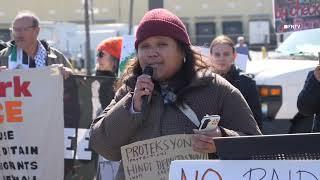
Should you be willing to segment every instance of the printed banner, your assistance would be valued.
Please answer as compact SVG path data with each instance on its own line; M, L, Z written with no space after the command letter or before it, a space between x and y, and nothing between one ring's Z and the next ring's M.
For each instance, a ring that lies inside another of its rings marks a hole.
M63 81L56 68L47 68L21 70L13 70L2 72L0 76L0 173L0 179L8 180L15 179L28 179L32 180L43 179L93 179L97 174L97 155L89 148L89 128L92 121L109 103L114 96L113 89L113 83L116 78L91 76L81 76L73 75ZM103 177L114 177L115 173ZM102 166L106 163L101 162Z
M207 180L267 180L316 180L320 179L319 166L320 168L320 161L313 160L195 160L180 160L171 162L169 180L194 180L198 179Z
M143 141L136 142L125 146L121 147L122 160L125 172L126 180L164 180L168 179L170 163L174 160L203 159L208 159L208 154L204 154L198 153L192 150L191 143L191 135L182 134L180 135L169 135Z
M0 72L0 165L0 169L1 179L6 180L20 179L40 180L44 179L51 180L63 179L63 170L64 172L63 157L64 152L63 147L63 80L58 68L47 68L43 68L23 70L19 69Z
M297 31L300 30L309 29L320 28L320 0L274 0L274 10L275 24L275 28L277 33Z
M98 155L91 150L89 146L89 131L92 120L107 106L114 96L113 89L113 83L115 78L100 76L87 76L73 75L64 81L64 117L65 121L64 138L65 175L64 179L68 180L73 178L73 180L92 179L97 175L97 164L99 169L101 164L98 165ZM105 177L113 177L112 173Z

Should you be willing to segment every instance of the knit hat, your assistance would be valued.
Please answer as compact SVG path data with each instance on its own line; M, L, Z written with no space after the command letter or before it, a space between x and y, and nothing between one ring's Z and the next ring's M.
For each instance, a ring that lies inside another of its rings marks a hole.
M109 53L111 55L118 59L120 59L122 44L122 37L114 37L103 40L97 47L97 51L105 51Z
M141 20L136 32L136 36L135 47L137 51L139 43L148 38L152 36L166 36L180 41L188 45L192 44L191 43L185 26L181 20L178 17L168 10L159 8L160 9L154 9L147 12Z

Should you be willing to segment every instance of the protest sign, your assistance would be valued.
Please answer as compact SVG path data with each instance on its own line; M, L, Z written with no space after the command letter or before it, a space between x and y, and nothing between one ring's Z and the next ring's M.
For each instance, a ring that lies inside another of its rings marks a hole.
M0 169L1 178L4 180L14 179L51 180L63 179L63 172L64 168L63 163L63 129L63 80L58 68L47 67L42 68L23 70L19 69L0 72Z
M249 58L248 60L248 55L237 53L236 60L235 58L235 63L242 71L246 71L247 67L247 65Z
M277 33L285 32L289 32L301 30L306 29L320 28L320 0L274 0L274 10L275 28Z
M118 76L119 76L124 72L125 68L131 58L132 59L135 55L135 45L134 47L135 40L135 36L129 35L124 35L123 38L123 43L121 51L121 55L119 65L118 72Z
M65 156L65 175L64 179L93 179L97 174L97 155L89 147L89 128L92 121L103 109L103 103L108 104L113 97L113 83L116 78L100 76L87 76L73 75L64 81L64 118L65 126L64 133L65 137L64 142ZM114 176L111 173L109 177ZM98 169L100 166L99 162Z
M169 177L170 180L195 180L197 179L210 180L270 180L316 180L320 179L320 174L319 169L320 165L320 161L298 160L198 160L194 161L188 160L179 160L171 162Z
M59 71L47 67L42 68L23 70L13 70L1 72L0 82L0 173L5 180L10 179L50 179L46 177L54 179L92 179L96 176L97 168L97 155L89 148L89 128L92 121L102 110L102 103L108 104L113 97L113 83L116 78L91 76L83 76L73 75L63 81L59 74ZM60 82L52 82L57 78Z
M164 180L168 179L169 168L171 161L175 160L198 159L208 159L208 155L204 154L198 153L192 150L191 143L191 135L183 134L178 135L169 135L143 141L136 142L122 147L121 148L122 161L125 173L126 179L129 180L151 180Z

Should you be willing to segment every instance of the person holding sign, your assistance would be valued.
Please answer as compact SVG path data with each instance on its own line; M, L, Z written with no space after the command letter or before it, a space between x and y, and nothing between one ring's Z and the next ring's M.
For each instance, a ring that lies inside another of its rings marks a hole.
M0 52L0 70L13 69L19 69L36 68L46 66L53 64L59 64L62 73L65 78L73 73L71 64L62 53L55 49L49 46L49 44L45 41L38 41L38 35L40 31L39 22L39 18L31 12L27 11L22 11L17 14L12 23L12 29L11 27L12 35L14 40L7 43L7 47Z
M262 119L263 119L262 115L261 106L255 80L248 74L244 72L235 65L236 53L233 42L228 36L222 35L217 37L211 42L210 49L210 59L209 64L213 67L215 72L219 74L223 77L240 91L246 100L253 113L254 117L258 124L261 130L262 126Z
M136 34L135 48L137 53L135 58L131 60L118 82L118 87L115 97L101 115L91 123L90 143L92 148L98 153L110 160L121 160L121 146L139 141L167 135L180 134L194 134L192 138L192 146L194 150L204 153L216 153L213 137L224 136L257 135L261 133L246 102L239 91L219 75L212 73L206 64L203 57L192 49L190 40L183 22L176 15L165 9L153 9L145 14L138 26ZM220 115L220 120L217 127L207 130L197 130L200 126L200 120L207 115ZM124 179L124 168L120 165L116 179ZM158 147L154 147L151 151L156 151Z

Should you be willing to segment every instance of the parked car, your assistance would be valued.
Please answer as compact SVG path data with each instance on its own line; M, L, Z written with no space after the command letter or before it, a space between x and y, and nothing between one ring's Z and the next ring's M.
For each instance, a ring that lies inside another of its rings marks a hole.
M287 133L288 129L291 124L289 120L292 120L298 112L297 105L297 97L303 86L306 78L309 71L313 70L319 63L318 54L320 51L320 29L313 29L294 32L276 49L272 56L262 60L256 60L248 62L246 72L253 74L257 83L259 93L261 98L262 110L266 118L266 125L263 131L267 134L280 133ZM305 126L304 122L295 125ZM309 124L306 127L310 126L310 122L304 121Z

